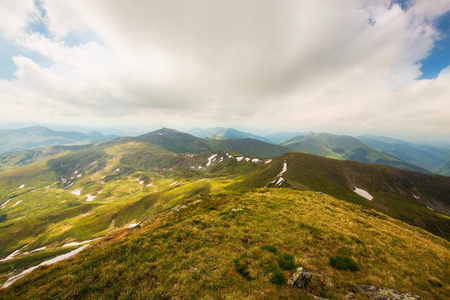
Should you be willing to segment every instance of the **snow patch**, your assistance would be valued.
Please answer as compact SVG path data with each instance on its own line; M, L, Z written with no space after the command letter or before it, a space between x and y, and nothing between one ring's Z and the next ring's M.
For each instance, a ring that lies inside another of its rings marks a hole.
M208 159L208 161L206 165L207 167L211 165L211 163L215 161L217 157L217 154L215 154L211 155Z
M136 223L132 223L134 224L130 224L129 223L128 228L134 228L138 226L140 224Z
M171 186L172 186L176 184L177 183L179 182L177 181L174 182L168 185Z
M260 162L260 159L256 158L254 158L251 160L253 163L257 163Z
M90 163L90 165L93 165L97 163L97 159L96 161Z
M30 253L41 251L46 249L46 246L40 248L38 248L34 250L30 251Z
M89 194L88 195L87 193L86 198L87 196L86 201L93 201L96 197L97 196L93 196Z
M279 178L276 184L277 186L281 185L284 180L284 178L283 177L279 177Z
M120 170L120 168L116 168L115 171L119 172Z
M7 201L3 203L0 207L0 209L3 209L5 206L11 199L8 199Z
M267 164L271 162L273 160L271 159L267 160L264 162Z
M20 253L21 250L28 246L28 244L23 247L15 251L9 255L5 258L0 260L0 262L11 260Z
M39 267L39 266L43 266L50 265L55 263L69 258L76 255L77 254L85 249L85 248L90 245L86 245L63 255L58 256L54 258L43 262L36 266L34 266L25 270L21 273L8 279L3 285L1 289L8 287L14 283L14 282L28 274Z
M77 174L78 172L78 170L76 170L76 172L75 170L73 174Z
M370 201L372 201L373 197L371 194L366 191L362 189L360 189L355 186L355 188L354 192L359 195L365 198Z
M101 238L95 238L97 239L88 240L80 242L74 242L68 243L63 245L62 247L69 247L82 245L99 239Z
M144 183L144 181L138 181L139 184L143 185Z
M77 178L79 178L83 175L81 173L77 175Z
M25 187L25 184L23 184L18 187L20 189L21 189Z
M413 194L413 195L415 199L420 199L420 197L416 195Z
M81 192L81 188L79 188L72 191L72 193L73 195L80 196Z
M21 202L23 201L21 200L20 200L16 202L11 208L15 207L17 205Z
M153 185L152 184L150 183L145 186L149 187Z
M250 161L251 158L246 157L245 160L246 162Z
M84 217L90 214L91 213L86 213L82 215L80 216L83 217Z
M236 157L236 159L239 163L243 158L244 160L244 157Z
M433 211L435 210L427 206L428 209L432 211Z

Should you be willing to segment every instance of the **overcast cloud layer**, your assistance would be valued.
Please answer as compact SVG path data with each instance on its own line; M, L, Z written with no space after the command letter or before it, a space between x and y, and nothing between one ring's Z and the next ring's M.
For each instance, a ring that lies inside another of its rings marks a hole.
M406 12L398 5L386 0L323 0L266 0L195 0L185 1L163 0L76 0L44 0L36 2L30 0L0 1L0 36L12 46L39 53L52 61L47 66L24 55L12 57L17 69L13 80L0 80L0 119L8 121L19 120L113 126L123 124L152 128L162 126L181 128L215 126L276 130L310 130L356 134L363 133L431 137L449 141L450 137L450 67L445 68L435 80L416 80L421 75L419 61L427 57L439 35L432 22L450 9L449 0L416 0ZM36 32L31 24L44 24L48 32Z

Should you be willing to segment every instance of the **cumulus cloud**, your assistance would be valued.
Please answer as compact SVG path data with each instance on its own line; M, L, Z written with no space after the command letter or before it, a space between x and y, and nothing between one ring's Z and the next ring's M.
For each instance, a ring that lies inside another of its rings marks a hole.
M0 21L0 32L14 44L40 53L54 61L50 67L45 68L25 57L14 57L17 68L16 78L11 81L0 80L0 93L4 117L24 119L24 107L32 108L45 118L113 123L164 124L168 126L189 127L193 125L225 125L286 130L320 130L347 133L373 132L387 134L396 130L400 134L433 135L440 138L450 138L450 109L448 101L450 95L448 70L443 71L435 80L416 80L420 75L420 61L429 54L439 34L433 26L433 20L450 10L448 0L416 0L405 10L390 0L298 1L294 0L246 1L193 0L188 2L172 0L139 0L128 2L116 0L80 1L42 0L39 4L46 12L40 15L32 1L20 1L5 13L15 22ZM70 43L70 35L87 31L93 32L96 38L79 44ZM35 18L47 25L48 35L26 30L27 24Z

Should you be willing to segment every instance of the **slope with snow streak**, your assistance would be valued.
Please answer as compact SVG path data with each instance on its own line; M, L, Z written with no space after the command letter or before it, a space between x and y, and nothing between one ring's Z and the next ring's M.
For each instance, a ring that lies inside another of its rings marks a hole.
M269 183L272 183L270 184L275 183L276 186L280 186L285 180L283 177L283 175L287 170L287 160L285 160L283 164L283 168L280 173L276 176L274 180Z
M8 287L14 283L14 282L30 273L36 269L41 266L47 266L72 257L84 250L85 248L89 246L90 245L85 245L77 249L63 255L58 256L54 258L43 262L36 266L31 267L25 270L21 273L10 278L5 282L1 288L2 289Z

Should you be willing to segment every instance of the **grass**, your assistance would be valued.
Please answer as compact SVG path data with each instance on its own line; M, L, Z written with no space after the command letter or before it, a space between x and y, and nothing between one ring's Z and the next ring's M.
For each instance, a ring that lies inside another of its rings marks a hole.
M0 299L59 298L71 299L80 298L106 299L111 298L155 299L159 298L294 299L309 299L305 291L288 287L282 282L294 271L282 270L276 261L279 256L290 262L303 267L313 274L312 281L306 292L326 298L341 298L359 283L391 288L420 295L424 299L445 299L450 297L449 243L424 231L381 214L381 218L367 215L361 207L338 200L326 195L285 189L263 189L244 193L225 193L203 196L200 202L178 211L157 213L146 222L141 230L134 231L120 230L112 233L88 250L63 263L38 270L6 289L0 291ZM330 266L329 257L347 253L360 263L360 272L346 272ZM307 224L322 232L318 236L303 227L299 223ZM238 207L243 209L232 218L223 218L233 209ZM185 200L186 204L191 203L195 198ZM329 288L328 281L334 285L333 289Z
M339 270L359 271L360 269L359 265L350 257L346 256L334 256L330 257L330 265L335 268Z

